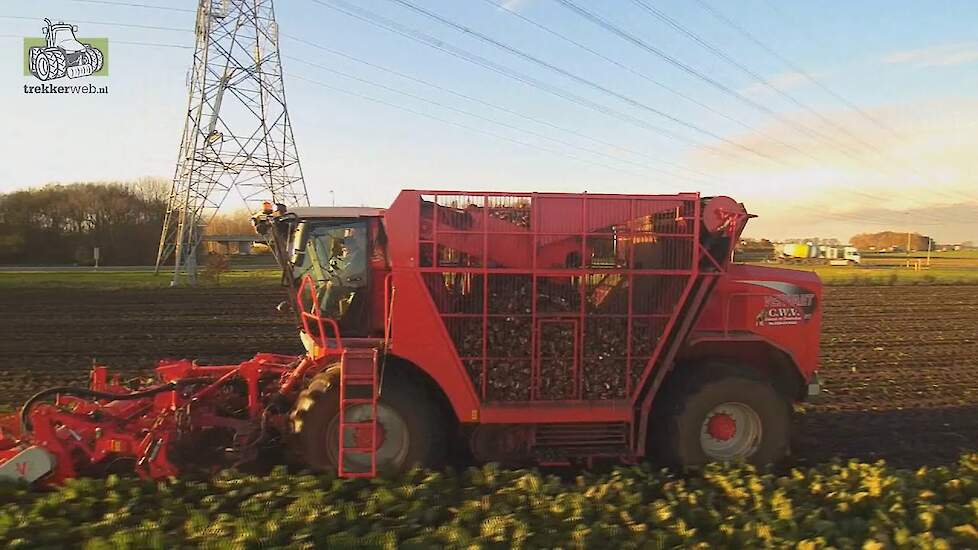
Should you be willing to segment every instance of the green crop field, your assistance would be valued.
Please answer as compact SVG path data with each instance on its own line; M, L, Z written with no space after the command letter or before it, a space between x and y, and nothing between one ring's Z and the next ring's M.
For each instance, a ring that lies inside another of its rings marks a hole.
M204 481L180 480L153 482L130 478L76 479L51 492L31 492L21 486L0 484L0 541L6 548L83 547L87 549L200 547L211 548L576 548L907 548L978 548L978 455L965 455L956 465L915 470L893 469L882 463L832 463L777 475L739 466L711 466L701 473L679 477L647 466L623 467L604 474L586 473L563 479L533 470L504 470L493 465L446 473L416 470L396 479L338 480L333 477L288 473L282 467L263 477L226 472Z
M978 284L978 263L973 267L946 267L934 266L917 270L911 268L892 266L874 266L868 265L850 266L803 265L759 263L755 265L773 266L816 272L824 284L833 286L890 285L929 285L934 284L943 285Z
M861 252L861 255L864 260L869 259L876 259L887 258L902 259L907 257L914 258L927 258L928 256L932 258L957 259L971 259L978 260L978 249L969 249L965 250L931 251L928 255L928 251L912 251L908 254L899 252Z
M93 271L49 272L40 271L36 272L0 272L0 290L51 288L69 288L107 290L121 288L164 288L169 287L172 275L163 273L156 275L149 271L130 272L114 271L97 272ZM250 270L233 270L222 274L218 282L201 280L200 286L227 286L231 287L276 284L282 274L279 269L269 268Z

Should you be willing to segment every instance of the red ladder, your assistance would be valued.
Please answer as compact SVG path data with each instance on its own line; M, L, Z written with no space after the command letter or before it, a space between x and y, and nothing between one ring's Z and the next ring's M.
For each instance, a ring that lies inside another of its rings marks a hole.
M378 400L377 349L345 349L342 358L340 376L340 394L339 413L340 419L338 463L338 476L348 478L362 478L375 477L377 473L377 449L378 445L377 404ZM364 470L362 465L355 468L348 468L347 461L348 453L352 453L369 456L370 462L369 470ZM347 416L350 409L365 405L370 405L370 418L347 422Z

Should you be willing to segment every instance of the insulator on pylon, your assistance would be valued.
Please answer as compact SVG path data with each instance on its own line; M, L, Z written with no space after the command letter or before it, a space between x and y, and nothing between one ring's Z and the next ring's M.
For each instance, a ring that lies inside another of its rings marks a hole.
M212 3L212 16L216 18L221 19L225 18L229 14L229 10L230 6L229 0L220 0L219 4L216 10L213 9L214 7Z

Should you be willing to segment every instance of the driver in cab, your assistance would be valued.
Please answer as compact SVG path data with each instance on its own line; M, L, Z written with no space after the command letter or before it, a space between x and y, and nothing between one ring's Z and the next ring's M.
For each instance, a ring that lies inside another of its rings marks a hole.
M340 251L330 259L326 271L327 283L324 302L322 308L327 315L341 317L355 292L366 285L366 252L363 240L354 228L349 228L344 232L344 236L338 244Z

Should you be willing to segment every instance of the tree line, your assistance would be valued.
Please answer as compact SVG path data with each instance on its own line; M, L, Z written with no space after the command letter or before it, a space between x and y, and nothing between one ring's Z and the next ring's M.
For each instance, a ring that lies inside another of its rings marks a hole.
M47 264L67 264L90 265L94 264L94 248L99 248L99 265L147 265L155 263L170 184L169 180L161 178L144 178L127 182L86 182L49 185L0 194L0 264L42 265ZM250 229L250 224L243 224L241 219L247 220L246 211L228 216L220 216L214 220L216 228Z
M851 244L861 250L894 250L907 251L909 241L909 250L921 251L935 248L935 243L930 237L914 233L887 231L882 232L857 234L850 239Z

